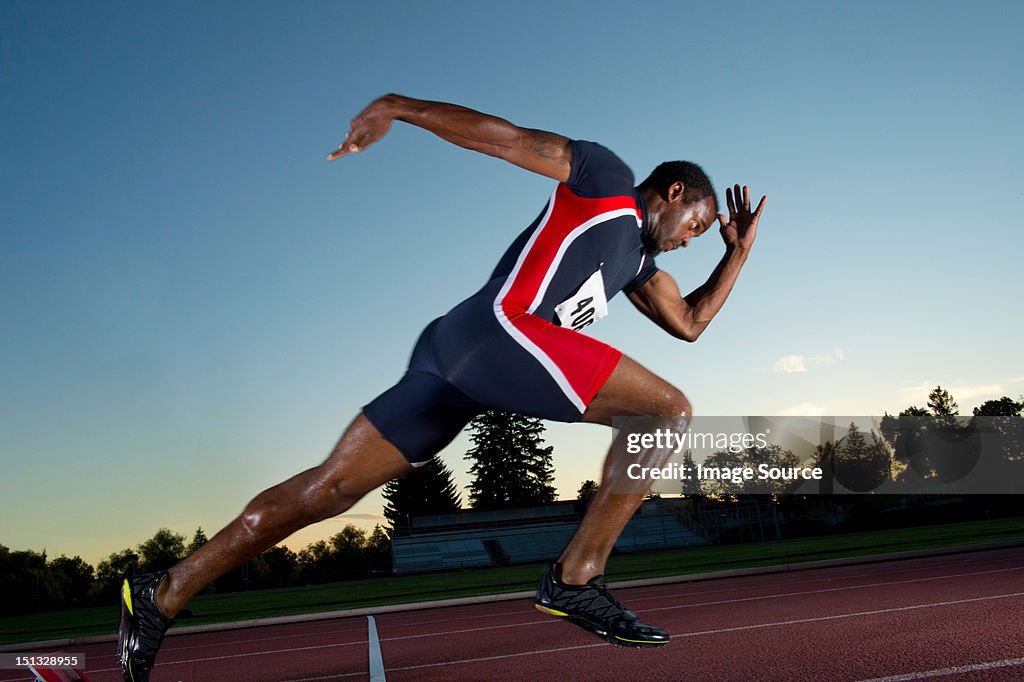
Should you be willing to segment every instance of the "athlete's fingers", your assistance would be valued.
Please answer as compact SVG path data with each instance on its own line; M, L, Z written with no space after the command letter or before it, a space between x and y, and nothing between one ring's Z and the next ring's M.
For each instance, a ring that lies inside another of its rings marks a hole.
M743 202L745 211L750 212L750 202L749 187L744 185L743 188Z
M334 160L353 152L360 151L357 145L344 142L334 152L330 153L327 157L328 160Z
M382 123L381 121L361 115L353 120L353 124L344 144L349 153L357 153L363 151L382 137L388 131L390 126L389 122Z
M351 151L357 151L364 146L364 139L366 136L365 130L358 126L353 121L353 125L346 137L345 144Z
M765 204L767 197L766 195L763 195L757 206L757 207L754 213L754 218L755 220L759 219L762 210Z
M718 220L722 228L724 228L727 226L728 222L726 218L723 214L718 214L717 216L717 220Z
M742 192L739 184L735 184L733 189L734 201L738 214L742 209Z
M350 130L346 133L343 141L339 144L337 149L328 155L328 160L334 160L343 156L349 153L357 150L357 148L350 140L352 133L352 129L350 126Z
M727 206L730 216L730 217L734 215L736 211L735 211L732 192L731 188L726 187L726 194Z

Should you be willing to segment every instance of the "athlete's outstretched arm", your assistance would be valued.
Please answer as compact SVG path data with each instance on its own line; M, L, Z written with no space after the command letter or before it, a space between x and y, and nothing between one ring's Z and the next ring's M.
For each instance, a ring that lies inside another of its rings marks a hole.
M519 127L506 120L457 105L413 99L394 94L390 94L377 99L352 120L350 130L337 150L327 156L330 161L352 153L361 151L384 136L390 128L392 121L399 120L423 128L456 145L502 159L530 171L564 182L570 175L571 150L569 138L554 133Z
M762 197L755 211L751 212L748 186L742 187L742 198L739 184L733 190L727 189L726 196L730 216L728 221L719 213L720 232L726 245L726 253L707 281L685 297L681 297L677 282L665 272L659 271L643 286L628 296L639 310L672 335L687 341L695 341L721 309L732 290L756 237L757 225L767 196Z

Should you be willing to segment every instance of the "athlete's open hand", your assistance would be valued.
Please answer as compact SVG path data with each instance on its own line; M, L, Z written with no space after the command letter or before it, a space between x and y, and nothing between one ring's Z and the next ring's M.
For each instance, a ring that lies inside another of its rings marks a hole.
M742 187L742 196L740 185L736 184L733 188L726 188L726 195L729 217L728 222L723 214L718 214L718 220L721 224L720 233L727 246L748 250L752 247L755 240L758 222L767 197L763 195L757 206L756 210L751 214L749 189L746 185Z
M348 154L361 151L384 136L390 129L393 118L392 110L388 95L375 100L351 121L350 128L343 141L336 150L328 155L328 160L334 160Z

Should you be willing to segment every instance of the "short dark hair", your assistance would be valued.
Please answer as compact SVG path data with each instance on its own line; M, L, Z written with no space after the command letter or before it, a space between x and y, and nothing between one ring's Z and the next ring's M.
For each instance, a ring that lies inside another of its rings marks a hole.
M659 164L640 185L640 189L651 188L662 196L666 195L670 185L678 181L682 181L685 187L683 196L684 202L689 203L700 201L707 197L713 197L716 212L719 204L716 193L708 176L697 164L686 161L670 161Z

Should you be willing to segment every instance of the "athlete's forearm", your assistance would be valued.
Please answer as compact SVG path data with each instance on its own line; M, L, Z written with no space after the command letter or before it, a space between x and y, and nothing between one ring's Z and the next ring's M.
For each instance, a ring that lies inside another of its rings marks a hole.
M393 94L381 98L393 120L398 120L423 128L447 141L467 149L502 159L531 171L563 181L569 177L570 154L568 137L544 131L522 128L504 119L454 104L420 100Z
M520 129L506 120L454 104L422 100L391 94L382 98L386 103L393 119L418 126L452 143L474 151L496 156L499 149L511 147L518 143Z
M736 247L728 247L725 254L707 281L684 298L688 308L688 324L690 335L694 339L702 333L722 308L731 292L750 251Z

